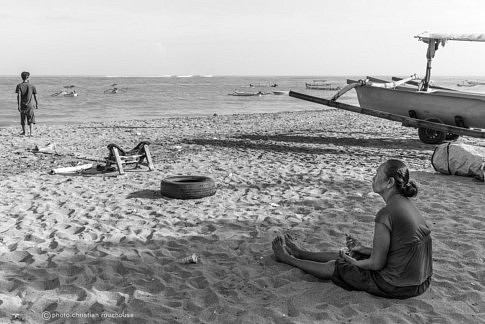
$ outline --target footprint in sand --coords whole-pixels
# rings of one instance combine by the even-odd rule
[[[69,265],[65,266],[58,268],[57,272],[63,275],[70,277],[77,275],[83,271],[83,269],[84,268],[73,265]]]
[[[200,277],[191,278],[187,280],[188,284],[197,289],[205,289],[209,287],[210,285],[206,278],[202,276],[198,276]]]
[[[291,298],[287,300],[287,304],[288,314],[289,317],[296,317],[300,315],[300,311],[299,311],[297,306],[295,304],[294,300]]]
[[[54,302],[55,303],[48,304],[43,310],[43,312],[47,312],[52,313],[57,309],[58,303]]]
[[[53,278],[41,281],[36,281],[38,282],[33,283],[33,286],[37,286],[40,290],[52,290],[60,287],[60,281],[58,277],[53,277]]]
[[[15,251],[10,254],[10,257],[13,261],[27,263],[25,264],[30,264],[34,262],[35,261],[33,255],[26,251]]]
[[[131,271],[124,266],[122,262],[120,262],[116,264],[117,265],[113,267],[113,270],[117,273],[123,276],[129,273]]]
[[[35,236],[31,234],[27,234],[24,239],[26,241],[31,241],[37,243],[41,243],[45,242],[45,240]]]
[[[58,246],[59,244],[54,238],[49,245],[49,248],[52,249],[56,249]]]
[[[16,250],[18,246],[18,244],[16,243],[14,243],[7,246],[7,247],[11,252]]]
[[[135,284],[136,288],[147,292],[151,294],[157,294],[165,290],[166,286],[157,278],[153,278],[150,280],[146,280],[140,279],[135,282]]]
[[[73,233],[73,234],[77,234],[76,235],[81,233],[87,228],[83,226],[79,227],[77,227]]]

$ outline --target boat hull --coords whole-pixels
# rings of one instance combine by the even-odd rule
[[[437,91],[419,91],[413,88],[407,87],[397,87],[393,89],[375,87],[371,86],[355,87],[360,107],[377,110],[408,117],[413,117],[411,111],[414,111],[417,119],[429,120],[434,119],[449,125],[457,126],[456,117],[461,117],[465,127],[480,128],[485,128],[485,95],[480,94],[441,90]]]

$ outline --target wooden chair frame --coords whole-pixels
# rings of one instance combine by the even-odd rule
[[[141,142],[135,149],[129,152],[125,152],[116,145],[112,144],[108,145],[108,149],[110,150],[110,155],[106,159],[106,167],[108,167],[112,164],[116,164],[120,175],[123,175],[125,172],[123,166],[125,164],[136,164],[134,168],[138,168],[140,164],[141,165],[147,166],[150,172],[154,170],[153,161],[148,147],[149,143],[145,142]],[[132,152],[138,148],[137,152],[133,154]],[[143,161],[146,159],[146,162]]]

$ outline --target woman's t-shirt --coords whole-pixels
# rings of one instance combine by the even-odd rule
[[[429,229],[419,211],[409,199],[405,197],[400,197],[381,209],[377,214],[374,222],[383,224],[390,230],[390,244],[387,259],[387,263],[385,267],[377,272],[387,282],[392,285],[400,287],[408,286],[419,285],[432,275],[432,242]]]

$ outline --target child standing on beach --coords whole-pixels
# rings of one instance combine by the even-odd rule
[[[30,72],[22,72],[21,77],[24,82],[17,84],[15,92],[17,95],[18,110],[20,113],[20,117],[21,121],[22,131],[21,135],[25,135],[25,121],[29,126],[29,136],[32,136],[32,124],[35,124],[34,104],[31,98],[34,98],[35,102],[35,109],[38,109],[38,103],[36,95],[37,94],[36,87],[30,83]]]

